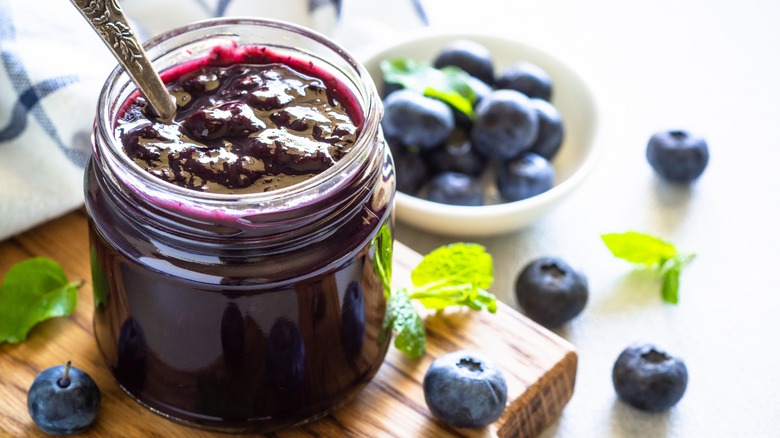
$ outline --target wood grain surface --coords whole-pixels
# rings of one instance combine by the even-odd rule
[[[352,401],[334,413],[314,422],[272,434],[279,437],[331,436],[407,437],[438,437],[455,436],[478,437],[534,437],[559,415],[573,393],[577,364],[577,355],[572,345],[532,322],[508,306],[501,304],[496,314],[460,310],[427,314],[428,348],[426,355],[419,360],[410,360],[391,346],[385,362],[372,382]],[[0,274],[4,274],[12,264],[32,256],[50,257],[62,264],[69,278],[86,280],[79,292],[79,303],[75,313],[69,317],[52,319],[35,327],[24,344],[0,344],[0,436],[43,437],[30,418],[26,407],[26,393],[36,374],[46,368],[70,360],[93,377],[102,391],[103,399],[97,422],[82,437],[208,437],[220,435],[179,425],[148,411],[137,404],[116,385],[99,355],[92,333],[92,313],[93,309],[86,213],[80,209],[13,238],[0,242]],[[451,428],[435,420],[425,404],[421,382],[429,365],[436,357],[463,348],[474,349],[497,362],[507,378],[509,396],[506,410],[500,419],[489,427],[471,430]],[[394,254],[394,275],[397,283],[404,283],[421,256],[397,242]]]

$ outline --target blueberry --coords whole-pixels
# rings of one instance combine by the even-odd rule
[[[473,352],[462,350],[439,357],[431,364],[424,377],[423,386],[425,400],[433,415],[445,423],[457,427],[465,427],[472,428],[485,426],[497,420],[504,411],[507,398],[507,385],[502,371],[492,362]]]
[[[564,127],[562,118],[557,108],[547,101],[536,98],[532,98],[531,102],[537,111],[539,118],[539,131],[536,139],[529,150],[549,160],[551,160],[557,154],[561,146],[564,135]]]
[[[36,425],[43,431],[49,434],[72,434],[79,433],[87,429],[96,419],[101,399],[101,394],[97,386],[90,376],[83,371],[71,366],[69,360],[65,366],[57,366],[46,369],[37,375],[28,392],[28,411]]]
[[[699,177],[705,169],[709,160],[709,152],[707,142],[701,137],[684,130],[668,130],[655,133],[650,139],[647,145],[646,152],[647,160],[658,175],[669,181],[677,183],[688,183]]]
[[[613,384],[619,398],[630,405],[639,409],[649,411],[661,411],[669,409],[681,399],[685,392],[688,380],[687,368],[682,360],[673,356],[651,344],[634,344],[621,352],[614,365],[612,375]]]
[[[478,43],[468,40],[456,40],[446,45],[434,59],[434,67],[439,68],[447,66],[454,66],[459,68],[489,85],[494,83],[494,69],[492,56],[489,50],[484,46]]]
[[[414,91],[403,89],[392,93],[383,101],[385,112],[381,123],[385,134],[398,139],[407,146],[415,146],[421,149],[430,149],[444,141],[454,128],[454,118],[450,107],[442,101],[426,97]]]
[[[495,89],[512,89],[520,92],[531,98],[538,98],[549,101],[552,95],[552,80],[547,72],[535,64],[528,62],[519,62],[511,65],[498,76],[494,85]]]
[[[474,76],[468,76],[468,84],[476,96],[473,106],[475,106],[485,97],[493,92],[493,88]],[[470,130],[473,125],[473,121],[470,116],[469,116],[452,106],[451,105],[456,125],[463,128]]]
[[[397,83],[388,82],[384,79],[381,85],[381,94],[383,99],[387,97],[390,94],[396,91],[403,89],[403,86]]]
[[[426,153],[425,158],[432,173],[437,174],[445,172],[454,172],[461,173],[475,177],[481,175],[487,166],[488,159],[474,148],[469,138],[468,133],[461,129],[455,129],[452,135],[446,140],[444,144]]]
[[[497,90],[484,98],[476,107],[474,123],[471,133],[472,140],[477,150],[490,157],[505,159],[511,159],[530,149],[538,134],[539,126],[538,113],[526,96],[519,92],[512,90]]]
[[[415,195],[421,188],[427,180],[429,175],[429,171],[423,156],[417,151],[406,147],[396,140],[391,138],[387,138],[388,143],[394,160],[396,175],[396,186],[398,191],[411,195]]]
[[[429,184],[427,198],[431,201],[445,204],[467,206],[481,206],[484,202],[483,189],[476,178],[464,174],[452,172],[445,172],[434,177]]]
[[[542,193],[552,188],[554,184],[555,171],[550,162],[545,158],[536,154],[529,152],[513,160],[503,162],[499,167],[496,178],[498,191],[503,199],[511,202],[529,198]]]
[[[515,292],[518,303],[526,315],[535,321],[547,327],[557,327],[571,320],[583,310],[587,302],[589,293],[586,276],[572,268],[568,263],[557,257],[542,257],[532,261],[523,268],[516,281]]]

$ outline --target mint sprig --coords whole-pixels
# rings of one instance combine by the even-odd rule
[[[412,287],[397,289],[390,294],[385,321],[385,331],[391,327],[396,334],[394,345],[411,358],[419,358],[424,354],[426,347],[424,323],[412,303],[415,299],[427,309],[440,310],[453,306],[465,306],[478,311],[484,309],[494,314],[497,310],[496,297],[486,290],[493,283],[493,263],[492,258],[481,245],[465,243],[455,243],[437,249],[425,256],[411,273]]]
[[[448,66],[438,69],[426,62],[405,58],[396,58],[381,61],[380,66],[384,80],[389,83],[397,84],[426,96],[438,99],[451,105],[469,117],[473,117],[474,107],[477,97],[476,93],[469,84],[469,75],[461,69],[453,66]]]
[[[662,285],[661,294],[664,301],[673,304],[679,304],[679,280],[683,268],[695,258],[695,253],[680,251],[671,243],[654,236],[648,234],[631,231],[631,232],[602,234],[601,238],[611,252],[616,257],[647,268],[655,269],[662,275]]]
[[[29,332],[36,324],[51,318],[70,315],[76,309],[77,299],[77,289],[83,282],[77,281],[69,282],[62,267],[54,261],[43,257],[35,257],[15,264],[8,270],[0,287],[0,342],[19,343],[25,340]]]

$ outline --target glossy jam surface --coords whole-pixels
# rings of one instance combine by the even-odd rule
[[[177,104],[177,113],[172,121],[163,122],[155,119],[143,98],[135,97],[125,107],[116,127],[116,135],[122,142],[124,151],[137,165],[163,180],[194,190],[224,193],[256,193],[289,186],[329,169],[350,150],[355,141],[360,119],[349,110],[354,104],[347,93],[329,80],[321,78],[313,65],[293,61],[290,66],[281,62],[292,61],[265,48],[218,47],[206,58],[176,68],[164,75],[167,87]]]
[[[327,194],[279,210],[255,211],[244,217],[242,207],[225,215],[218,211],[193,209],[175,201],[156,202],[153,194],[116,186],[118,178],[93,158],[86,175],[86,203],[90,218],[91,257],[95,298],[94,332],[102,355],[120,386],[140,403],[176,421],[217,430],[266,432],[316,419],[346,402],[371,380],[384,359],[390,336],[383,324],[386,307],[384,287],[375,267],[383,245],[392,245],[391,208],[394,184],[392,161],[380,134],[375,134],[370,147],[377,152]],[[226,51],[215,62],[213,57],[168,70],[167,84],[193,84],[176,123],[163,126],[143,115],[142,99],[130,98],[115,129],[133,163],[165,180],[199,192],[248,193],[274,189],[268,178],[288,185],[334,164],[363,128],[348,97],[335,106],[333,96],[348,96],[335,80],[317,76],[316,67],[278,58],[269,63]],[[289,101],[285,107],[258,111],[258,98],[266,93],[267,101]],[[300,138],[318,145],[299,155]],[[295,144],[287,144],[281,137],[303,132]],[[263,143],[262,132],[274,131],[279,138]],[[240,127],[218,121],[252,119]],[[301,70],[307,68],[310,78],[302,79]],[[203,118],[208,112],[215,118],[210,122]],[[316,96],[327,96],[328,106]]]

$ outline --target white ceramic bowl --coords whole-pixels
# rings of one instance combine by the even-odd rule
[[[483,34],[440,32],[428,30],[405,35],[391,44],[375,48],[358,57],[374,79],[377,89],[381,90],[382,78],[380,62],[387,58],[405,57],[431,62],[445,44],[456,39],[469,39],[485,46],[492,52],[496,73],[500,72],[510,64],[520,61],[529,61],[538,65],[549,73],[553,82],[553,94],[552,103],[560,112],[564,121],[565,137],[561,148],[552,161],[556,174],[555,186],[548,191],[528,199],[513,202],[475,207],[446,205],[429,201],[399,192],[396,198],[396,215],[399,220],[412,226],[435,233],[456,236],[485,236],[505,233],[520,229],[534,222],[563,201],[581,183],[592,166],[596,155],[594,140],[596,129],[596,105],[588,87],[575,72],[553,56],[511,39]]]

